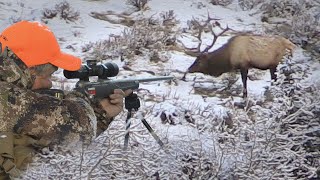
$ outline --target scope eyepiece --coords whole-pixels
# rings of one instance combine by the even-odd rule
[[[86,60],[87,64],[83,64],[80,69],[81,70],[76,71],[72,71],[64,70],[63,72],[64,76],[68,79],[72,79],[79,78],[77,79],[88,81],[90,76],[98,76],[99,79],[107,79],[108,77],[112,77],[116,76],[119,72],[119,68],[116,63],[110,62],[103,64],[97,64],[97,60]]]

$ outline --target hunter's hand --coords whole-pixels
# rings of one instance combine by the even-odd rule
[[[100,103],[105,111],[106,111],[109,116],[114,117],[118,115],[123,109],[123,99],[127,96],[132,93],[132,90],[126,90],[125,92],[120,89],[115,89],[113,94],[110,95],[109,98],[105,98],[100,101]]]

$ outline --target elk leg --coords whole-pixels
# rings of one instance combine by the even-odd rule
[[[248,69],[241,69],[241,76],[243,84],[243,98],[247,97],[247,81]]]
[[[277,81],[277,75],[275,73],[277,69],[277,67],[272,67],[271,69],[270,67],[270,72],[271,78],[272,80]]]

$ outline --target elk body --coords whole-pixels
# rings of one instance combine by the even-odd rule
[[[194,72],[199,72],[217,77],[224,73],[229,72],[235,70],[240,70],[243,84],[243,97],[247,97],[247,77],[249,68],[254,68],[262,70],[270,70],[271,79],[276,81],[277,79],[275,72],[279,63],[285,55],[292,55],[295,45],[287,39],[279,36],[271,36],[249,35],[238,35],[231,38],[228,42],[218,49],[212,52],[200,53],[202,54],[198,55],[194,63],[189,67],[187,72],[193,73]]]

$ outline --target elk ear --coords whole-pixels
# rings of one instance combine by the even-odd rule
[[[194,53],[197,58],[203,55],[204,54],[200,52],[196,52]]]
[[[201,56],[203,55],[199,55],[199,57],[198,55],[194,62],[195,63],[200,64],[198,63],[202,62],[203,57]]]
[[[202,62],[207,62],[208,60],[207,53],[203,53],[199,56],[199,60]]]

